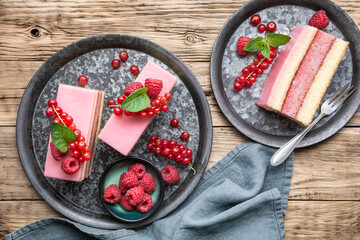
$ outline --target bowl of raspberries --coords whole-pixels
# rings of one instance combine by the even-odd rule
[[[165,185],[161,174],[157,168],[150,162],[144,159],[132,157],[125,157],[108,166],[100,178],[99,187],[100,198],[103,205],[111,215],[120,220],[133,223],[141,221],[152,215],[158,209],[162,202],[164,197]]]

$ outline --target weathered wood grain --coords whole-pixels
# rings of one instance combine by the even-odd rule
[[[360,230],[358,217],[360,214],[360,202],[356,201],[290,201],[285,219],[286,239],[293,239],[360,239]],[[0,236],[11,232],[25,225],[44,218],[51,217],[63,217],[43,201],[0,201]]]
[[[308,148],[295,151],[294,171],[290,193],[290,199],[299,200],[360,200],[360,128],[344,128],[337,134],[328,140],[315,146]],[[0,134],[2,137],[0,140],[0,200],[20,200],[41,199],[28,181],[18,158],[15,140],[15,127],[0,127]],[[213,129],[214,137],[214,142],[208,168],[212,166],[229,152],[235,146],[247,140],[244,136],[236,131],[231,127],[217,127]],[[338,144],[342,142],[346,142],[346,144]]]

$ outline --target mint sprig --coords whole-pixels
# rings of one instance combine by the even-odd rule
[[[76,135],[72,130],[67,127],[57,123],[53,122],[51,128],[51,139],[55,146],[57,148],[62,152],[64,153],[68,151],[67,147],[70,142],[74,142],[77,140],[77,136]]]
[[[150,100],[146,93],[148,90],[148,88],[141,88],[134,92],[126,98],[124,102],[122,103],[121,108],[127,111],[132,112],[138,112],[143,110],[147,108],[150,104]]]
[[[281,34],[269,33],[265,38],[261,37],[258,37],[248,42],[245,46],[243,50],[250,52],[256,52],[261,51],[261,52],[265,58],[269,58],[270,56],[270,46],[277,47],[285,44],[291,40],[291,37],[286,35]]]

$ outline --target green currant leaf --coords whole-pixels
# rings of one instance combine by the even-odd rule
[[[77,140],[77,136],[76,135],[72,130],[67,127],[60,124],[56,123],[53,122],[51,128],[51,139],[57,149],[58,148],[61,152],[65,153],[68,150],[67,147],[70,142],[73,142]]]
[[[265,38],[261,37],[258,37],[248,42],[245,46],[243,50],[250,52],[256,52],[260,51],[264,42],[263,39]]]
[[[121,108],[127,111],[132,112],[138,112],[143,110],[150,106],[150,100],[146,93],[148,90],[148,88],[143,88],[136,91],[127,97],[123,103],[122,102]]]
[[[281,46],[285,44],[291,40],[291,37],[286,35],[281,34],[269,33],[267,36],[268,42],[270,46],[277,47]]]
[[[270,47],[268,43],[264,44],[263,45],[261,51],[261,52],[265,58],[270,58]]]

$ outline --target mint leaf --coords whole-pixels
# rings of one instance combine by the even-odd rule
[[[281,34],[269,33],[267,36],[268,41],[269,45],[274,47],[278,47],[285,44],[291,40],[291,37],[286,35]]]
[[[53,121],[51,128],[51,139],[57,149],[58,148],[61,152],[65,153],[68,150],[67,147],[70,142],[73,142],[77,140],[77,137],[75,133],[70,129],[69,128],[57,123],[54,123]]]
[[[148,90],[148,88],[143,88],[134,92],[126,98],[124,102],[122,103],[121,108],[127,111],[132,112],[138,112],[143,110],[147,108],[150,104],[150,100],[146,93]]]
[[[261,51],[261,52],[265,58],[270,58],[270,47],[268,43],[266,43],[262,46]]]
[[[260,51],[264,42],[263,39],[263,37],[258,37],[248,42],[245,46],[243,50],[250,52],[256,52]]]

